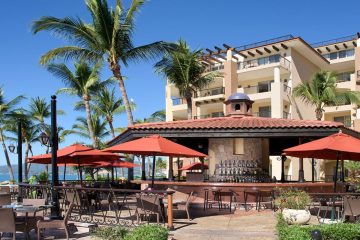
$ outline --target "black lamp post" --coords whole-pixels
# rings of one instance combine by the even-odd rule
[[[23,177],[22,170],[22,125],[21,120],[18,120],[18,143],[17,147],[18,161],[18,184],[20,185],[22,182],[22,175]],[[17,200],[19,202],[21,202],[22,196],[21,186],[20,188],[19,186],[19,190]],[[16,148],[12,148],[14,152],[15,149]]]
[[[51,147],[51,165],[52,169],[51,190],[51,194],[52,200],[51,204],[52,206],[50,219],[57,219],[61,218],[60,214],[60,210],[57,189],[54,187],[58,186],[58,172],[57,161],[58,139],[57,127],[56,114],[56,97],[54,94],[51,98],[51,135],[49,136],[44,132],[41,133],[39,137],[41,144]]]

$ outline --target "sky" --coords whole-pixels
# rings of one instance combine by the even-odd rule
[[[136,20],[136,31],[134,37],[134,45],[141,45],[161,40],[168,41],[175,41],[181,38],[187,41],[193,49],[220,46],[225,43],[231,46],[238,46],[290,34],[301,37],[310,43],[351,35],[360,30],[358,26],[358,9],[360,9],[360,1],[304,0],[277,0],[267,1],[263,0],[251,1],[228,0],[147,0]],[[1,2],[0,13],[0,86],[4,88],[5,98],[9,100],[23,93],[28,98],[40,96],[50,101],[50,96],[63,86],[62,82],[50,74],[39,63],[40,56],[50,49],[64,45],[69,43],[46,32],[35,35],[31,34],[31,23],[43,16],[53,16],[58,17],[77,16],[86,21],[91,20],[83,0],[13,0]],[[131,63],[122,73],[127,79],[125,83],[129,98],[134,100],[137,105],[134,115],[135,119],[148,117],[151,113],[165,108],[165,81],[163,77],[155,73],[153,68],[154,62]],[[72,109],[77,98],[64,95],[58,95],[58,108],[66,112],[64,116],[58,116],[58,124],[69,130],[78,116],[84,116],[84,112],[77,112]],[[126,114],[115,117],[114,126],[118,127],[127,125]],[[65,146],[77,141],[88,142],[88,140],[75,136],[70,136],[60,147]],[[35,154],[43,153],[44,149],[37,143],[33,148]],[[101,78],[105,79],[111,76],[105,64]],[[2,151],[0,151],[0,165],[4,165],[5,161]],[[12,163],[16,163],[16,155],[11,154]],[[22,106],[26,107],[29,101],[23,101]],[[129,0],[123,0],[124,4],[129,4]],[[114,0],[109,0],[109,4],[113,4]]]

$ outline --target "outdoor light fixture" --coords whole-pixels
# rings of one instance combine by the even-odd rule
[[[8,147],[9,151],[12,153],[16,152],[15,151],[15,147],[16,148],[14,144],[10,144]]]
[[[50,137],[44,132],[42,132],[39,137],[39,139],[42,145],[48,146],[52,145],[50,143]]]
[[[318,230],[315,230],[311,231],[311,236],[313,240],[322,240],[323,239],[320,231]]]

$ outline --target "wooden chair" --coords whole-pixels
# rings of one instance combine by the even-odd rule
[[[11,194],[9,193],[5,193],[7,194],[2,193],[1,195],[0,193],[0,205],[7,205],[11,204]]]
[[[173,209],[176,210],[185,211],[187,215],[188,221],[192,220],[191,219],[190,212],[190,204],[193,202],[197,195],[193,190],[192,192],[188,193],[187,197],[184,199],[185,198],[177,195],[179,194],[175,193],[173,196],[174,200],[173,201]]]
[[[64,229],[66,234],[66,239],[70,239],[69,238],[68,221],[70,216],[73,208],[74,207],[74,203],[71,203],[67,211],[63,220],[39,220],[37,223],[37,239],[40,240],[41,235],[41,231],[44,229]]]
[[[356,220],[360,214],[360,199],[358,198],[346,196],[343,199],[344,208],[343,209],[343,220],[344,218],[344,221],[346,216],[350,217],[351,220]]]
[[[156,215],[157,219],[157,223],[159,223],[160,217],[161,215],[164,224],[165,222],[164,210],[161,204],[160,199],[158,195],[137,194],[136,197],[136,211],[135,211],[137,218],[137,222],[138,224],[140,219],[143,214],[147,220],[148,221],[150,221],[150,216],[152,215]]]
[[[26,222],[17,220],[13,211],[13,209],[9,208],[0,208],[0,220],[1,218],[0,230],[1,234],[0,237],[2,237],[3,233],[12,233],[12,236],[13,240],[17,239],[16,238],[16,233],[17,231],[22,232],[25,234],[25,239],[29,239],[29,234],[28,236],[29,231]]]

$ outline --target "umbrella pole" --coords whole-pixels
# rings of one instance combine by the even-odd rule
[[[312,171],[312,181],[314,184],[315,178],[315,174],[314,163],[314,159],[313,157],[311,162],[312,168],[311,167]]]
[[[145,165],[145,157],[144,155],[140,156],[142,157],[141,172],[141,180],[146,180]]]
[[[344,161],[342,158],[341,163],[341,167],[342,171],[341,176],[341,182],[343,182],[344,184],[345,180],[345,172],[344,165]]]
[[[155,172],[155,158],[156,158],[154,154],[153,158],[152,171],[152,177],[151,188],[154,188],[154,184]]]
[[[64,169],[63,178],[64,183],[66,179],[66,163],[65,161]]]
[[[112,172],[111,170],[112,176],[111,175],[112,178],[112,182],[114,182],[114,167],[112,167]]]
[[[339,151],[337,154],[336,166],[335,169],[334,186],[333,188],[334,192],[335,193],[336,193],[337,181],[338,174],[336,173],[338,173],[339,157]],[[331,220],[333,221],[335,218],[335,198],[336,198],[334,194],[333,199],[333,204],[331,214]]]

